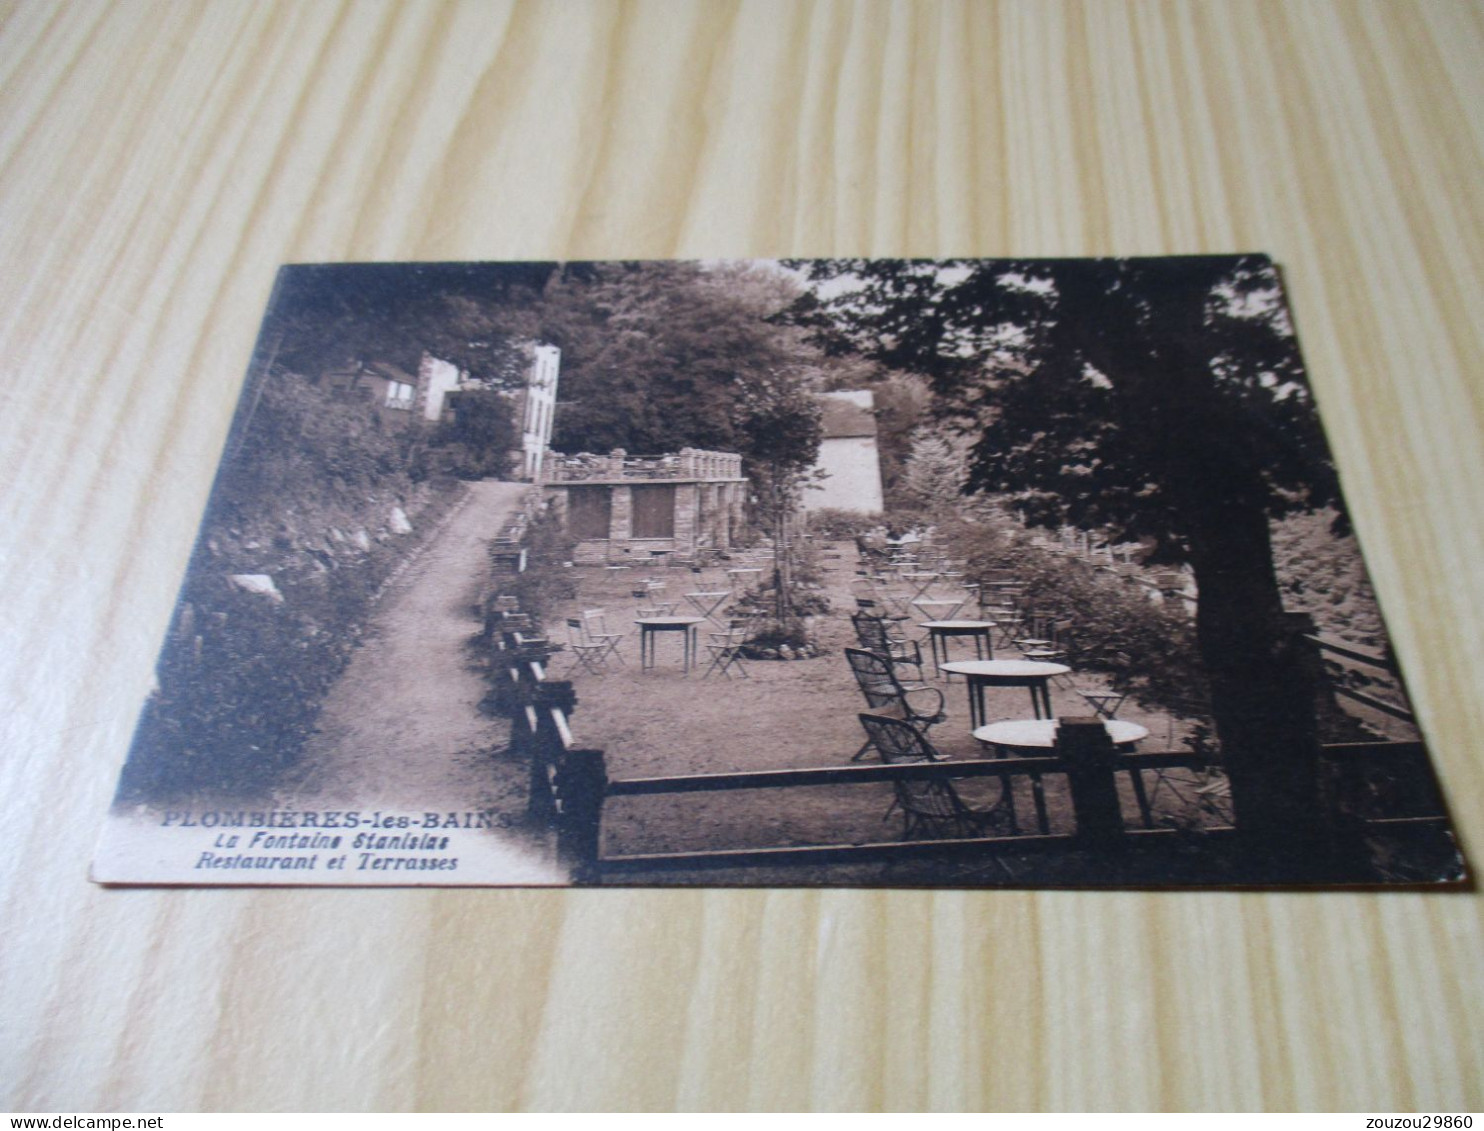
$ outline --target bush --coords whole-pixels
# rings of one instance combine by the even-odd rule
[[[1067,664],[1076,670],[1107,674],[1113,687],[1149,707],[1163,709],[1183,718],[1209,719],[1209,691],[1192,621],[1184,609],[1161,602],[1147,586],[1036,546],[1028,532],[1010,519],[990,517],[978,523],[954,523],[938,529],[938,538],[966,563],[970,579],[983,582],[1007,571],[1026,586],[1022,604],[1056,619],[1066,619],[1073,627],[1066,640]]]
[[[806,514],[806,527],[810,533],[820,538],[831,540],[844,540],[862,536],[883,525],[883,517],[879,514],[867,514],[835,508],[823,508]]]
[[[1357,542],[1353,536],[1336,536],[1332,531],[1336,515],[1332,510],[1291,516],[1273,526],[1274,562],[1284,593],[1286,607],[1312,614],[1320,631],[1371,648],[1385,648],[1388,640],[1374,593],[1364,567]]]
[[[542,626],[563,602],[573,599],[577,593],[577,582],[570,564],[578,541],[567,532],[557,513],[547,510],[537,515],[527,525],[523,544],[527,550],[526,570],[512,577],[496,578],[501,592],[518,597],[521,612],[529,615],[533,624]]]
[[[464,486],[446,478],[415,486],[405,473],[404,437],[387,431],[369,405],[337,401],[292,374],[272,373],[243,399],[252,412],[237,421],[157,668],[158,688],[145,706],[120,783],[119,801],[157,802],[204,793],[250,795],[267,791],[298,759],[316,724],[321,703],[348,663],[383,583],[462,495]],[[239,574],[269,574],[283,600],[242,592],[227,579]],[[396,509],[416,521],[416,535],[392,535],[388,526]]]
[[[1026,586],[1024,603],[1073,625],[1066,643],[1067,663],[1075,670],[1104,673],[1116,690],[1125,691],[1143,705],[1196,721],[1196,745],[1213,741],[1208,679],[1197,641],[1194,620],[1181,602],[1163,601],[1133,573],[1123,574],[1036,546],[1028,532],[1013,520],[1000,515],[977,523],[958,523],[937,533],[969,562],[970,577],[979,580],[1007,571]],[[1339,628],[1379,625],[1367,582],[1352,540],[1348,546],[1328,533],[1329,517],[1321,514],[1282,524],[1275,533],[1275,559],[1279,560],[1288,606],[1306,611],[1321,603],[1329,608],[1329,620],[1319,611],[1320,628],[1343,635]],[[1323,742],[1359,741],[1372,735],[1320,690],[1316,710]],[[1336,607],[1354,613],[1347,621],[1335,615]],[[1342,595],[1338,602],[1320,601],[1329,592]],[[1293,598],[1306,595],[1308,604]],[[1362,644],[1375,639],[1362,635]]]

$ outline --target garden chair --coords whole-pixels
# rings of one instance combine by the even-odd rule
[[[630,591],[639,604],[636,610],[636,617],[643,618],[674,615],[678,603],[662,599],[666,588],[665,582],[648,579]]]
[[[1077,687],[1076,691],[1093,709],[1098,717],[1108,720],[1115,719],[1121,707],[1128,695],[1127,691],[1117,691],[1109,689],[1100,689]]]
[[[565,619],[569,640],[568,646],[574,658],[572,672],[579,667],[595,675],[601,674],[606,670],[605,653],[608,647],[606,644],[594,642],[588,635],[583,619],[575,617]]]
[[[943,694],[939,689],[919,684],[904,684],[897,676],[894,663],[888,657],[877,652],[847,648],[844,654],[868,706],[874,712],[891,714],[923,732],[946,719]],[[872,746],[869,741],[851,758],[858,762]],[[932,695],[935,700],[925,700],[923,695]]]
[[[851,621],[862,649],[883,655],[898,666],[909,666],[917,669],[912,681],[921,684],[924,680],[919,643],[893,632],[889,627],[886,619],[864,609],[851,616]]]
[[[967,599],[950,599],[919,597],[910,602],[911,607],[926,620],[952,620],[958,615]]]
[[[732,619],[726,631],[708,633],[709,641],[705,646],[711,659],[702,679],[706,678],[715,671],[731,679],[731,670],[735,669],[743,678],[749,678],[741,653],[750,638],[749,621],[742,619]]]
[[[602,644],[605,649],[603,656],[605,660],[610,657],[623,666],[624,662],[617,645],[625,638],[625,633],[609,631],[606,625],[606,614],[604,609],[598,608],[584,610],[580,616],[589,640],[593,643]]]
[[[1022,612],[1012,604],[988,603],[981,594],[980,607],[980,617],[995,622],[1000,645],[1006,648],[1013,647],[1016,639],[1022,635],[1024,627]],[[991,602],[998,602],[1000,598],[992,597]]]
[[[904,839],[926,836],[972,837],[981,836],[993,827],[1000,814],[995,810],[986,811],[969,807],[947,779],[919,781],[893,781],[895,798],[882,820],[889,818],[894,811],[900,811],[904,819]],[[919,729],[900,719],[881,715],[862,713],[858,717],[867,735],[867,749],[875,749],[885,764],[904,764],[943,761],[942,757]]]
[[[1069,650],[1073,621],[1044,615],[1032,615],[1029,635],[1015,640],[1015,646],[1021,651],[1023,658],[1029,661],[1065,663]]]
[[[873,597],[857,596],[855,602],[858,610],[871,616],[886,620],[900,623],[910,619],[906,614],[885,612],[882,603]],[[899,629],[889,628],[893,635],[900,635]]]

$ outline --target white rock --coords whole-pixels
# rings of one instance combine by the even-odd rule
[[[363,552],[368,552],[371,547],[371,540],[365,529],[356,530],[350,541]]]
[[[229,580],[232,584],[246,592],[267,597],[276,602],[281,602],[285,599],[276,586],[271,576],[264,574],[235,574],[229,576]]]
[[[389,528],[393,534],[404,535],[412,532],[413,527],[402,508],[394,507],[391,512],[389,519]]]

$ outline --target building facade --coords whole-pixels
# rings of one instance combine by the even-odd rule
[[[870,514],[880,513],[884,505],[873,394],[864,390],[834,392],[821,395],[823,411],[823,437],[816,468],[824,471],[827,477],[804,491],[802,506],[807,511],[831,508]]]
[[[515,395],[515,413],[521,432],[521,448],[512,454],[512,463],[517,478],[535,482],[541,479],[552,436],[559,378],[561,352],[558,347],[545,344],[533,344],[527,348],[530,360],[526,383]]]
[[[424,353],[421,358],[417,383],[415,409],[424,421],[437,423],[443,416],[447,394],[457,390],[465,383],[468,375],[452,363]]]
[[[691,561],[707,550],[727,550],[743,523],[747,481],[742,474],[741,455],[684,448],[679,453],[635,458],[618,449],[606,456],[548,454],[540,480],[544,497],[562,517],[568,532],[579,541],[574,558],[580,564],[642,564],[673,559]]]

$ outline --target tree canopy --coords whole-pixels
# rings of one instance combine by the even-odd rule
[[[1302,366],[1275,267],[1263,256],[1076,261],[839,261],[797,264],[817,286],[792,312],[829,350],[858,350],[885,363],[928,374],[947,407],[977,433],[967,487],[1005,495],[1033,522],[1103,527],[1113,536],[1152,538],[1160,555],[1190,562],[1199,588],[1196,629],[1239,826],[1276,867],[1308,875],[1323,859],[1314,666],[1300,640],[1303,628],[1285,613],[1273,563],[1270,523],[1285,514],[1340,503],[1337,479]]]
[[[946,408],[976,432],[968,489],[1004,494],[1031,521],[1106,528],[1118,538],[1153,537],[1164,557],[1188,558],[1192,531],[1201,514],[1228,506],[1257,507],[1270,517],[1339,503],[1338,486],[1283,300],[1277,271],[1264,256],[1109,260],[831,261],[800,264],[816,283],[830,281],[827,296],[807,295],[792,312],[827,349],[853,350],[930,377]]]
[[[520,311],[531,304],[558,266],[552,263],[455,263],[293,265],[282,268],[259,341],[259,357],[311,378],[330,368],[387,361],[415,374],[424,351],[452,363],[483,380],[505,384],[520,376],[521,360],[511,347],[520,329]]]
[[[687,446],[738,452],[757,459],[775,459],[781,439],[795,447],[790,456],[811,464],[818,448],[817,407],[794,394],[819,386],[821,355],[796,328],[776,324],[772,319],[798,296],[798,288],[783,275],[746,265],[647,262],[597,265],[580,274],[564,272],[549,284],[534,315],[533,333],[563,349],[560,403],[552,445],[560,450],[660,452]],[[804,427],[793,424],[782,435],[754,425],[760,417],[782,418],[801,414]]]

